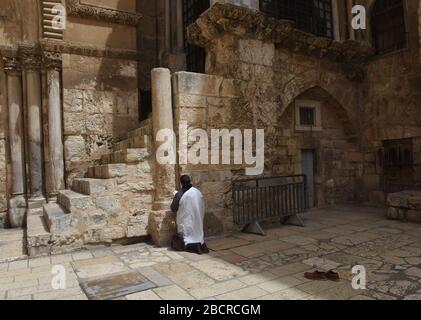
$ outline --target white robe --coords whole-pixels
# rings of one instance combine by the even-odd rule
[[[197,189],[192,186],[189,190],[184,193],[181,199],[179,204],[179,208],[177,214],[177,223],[178,233],[182,234],[184,239],[185,245],[196,243],[204,244],[204,237],[203,224],[205,213],[204,203],[204,199],[202,193]]]

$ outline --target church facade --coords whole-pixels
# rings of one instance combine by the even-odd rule
[[[161,129],[173,130],[179,143],[181,125],[211,134],[212,130],[264,130],[264,167],[259,177],[291,176],[306,173],[309,193],[308,206],[322,207],[346,203],[363,203],[385,207],[387,194],[400,191],[420,189],[421,180],[421,0],[376,1],[372,0],[336,0],[296,1],[245,0],[227,1],[161,0],[157,1],[123,0],[4,0],[0,7],[0,228],[25,228],[28,253],[34,255],[73,250],[87,245],[139,240],[150,236],[158,245],[166,245],[174,232],[174,215],[167,211],[180,174],[190,174],[194,183],[206,197],[205,231],[208,236],[231,232],[240,228],[233,220],[232,183],[247,177],[245,164],[161,163],[155,155],[161,144],[155,138]],[[366,14],[365,29],[353,27],[356,6],[362,6]]]

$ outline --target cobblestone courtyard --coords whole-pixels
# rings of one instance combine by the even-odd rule
[[[104,247],[67,254],[31,259],[21,257],[16,261],[12,257],[19,258],[19,231],[0,231],[0,242],[0,299],[87,299],[79,284],[87,279],[96,279],[133,270],[138,271],[155,284],[157,288],[125,296],[121,299],[137,300],[164,299],[356,299],[421,299],[421,225],[385,220],[385,210],[363,207],[337,207],[309,212],[305,217],[306,227],[284,226],[266,227],[267,237],[244,234],[237,234],[221,239],[209,239],[208,243],[212,250],[211,254],[202,256],[185,253],[180,253],[146,244]],[[340,282],[324,281],[312,282],[302,277],[305,271],[314,270],[313,265],[337,266],[342,278]],[[352,265],[363,265],[367,271],[367,290],[355,290],[351,288]],[[67,270],[66,290],[53,290],[51,286],[52,265],[63,265]],[[13,245],[5,246],[6,240]]]

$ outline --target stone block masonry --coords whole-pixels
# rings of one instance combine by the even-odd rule
[[[107,154],[115,142],[127,132],[138,127],[137,62],[126,60],[101,58],[64,54],[63,59],[63,121],[65,158],[67,179],[67,185],[71,185],[72,180],[76,177],[83,177],[91,163],[100,159],[102,155]]]

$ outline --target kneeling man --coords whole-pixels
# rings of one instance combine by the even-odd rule
[[[209,252],[204,240],[203,224],[205,213],[204,199],[202,194],[199,190],[192,186],[191,181],[189,176],[183,175],[180,179],[182,189],[178,192],[175,192],[174,198],[170,209],[178,214],[176,218],[178,235],[173,240],[172,247],[177,250],[183,250],[200,254],[207,253]]]

